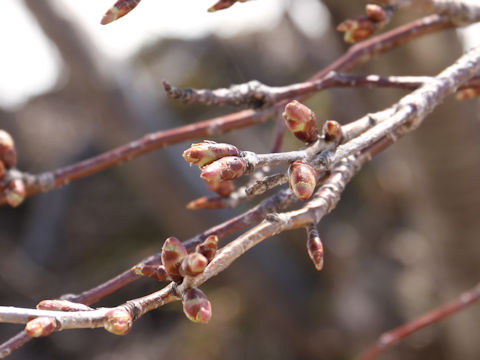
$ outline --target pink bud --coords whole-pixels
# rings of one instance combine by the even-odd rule
[[[195,276],[203,272],[206,267],[208,263],[207,258],[201,254],[197,253],[192,253],[185,257],[182,262],[179,271],[182,276]]]
[[[318,271],[322,270],[324,263],[324,254],[323,245],[316,228],[312,228],[314,229],[310,229],[308,233],[307,248],[308,253],[315,266]]]
[[[342,128],[340,124],[336,121],[332,120],[327,120],[329,121],[326,121],[323,127],[323,131],[325,138],[326,141],[332,141],[336,143],[338,143],[342,140],[343,134]]]
[[[106,12],[101,21],[101,24],[104,25],[108,24],[126,15],[138,5],[141,0],[119,0]]]
[[[24,200],[26,196],[26,190],[24,182],[20,179],[15,179],[11,181],[10,182],[6,190],[5,191],[6,195],[6,199],[9,205],[13,207],[16,207],[20,205]]]
[[[299,139],[305,142],[313,142],[317,140],[318,136],[318,130],[316,122],[316,118],[314,112],[306,106],[295,100],[287,104],[284,111],[283,116],[290,131]]]
[[[209,235],[203,242],[197,246],[195,250],[196,252],[201,254],[206,257],[207,261],[210,262],[214,257],[218,248],[218,237],[215,235]]]
[[[116,308],[107,312],[104,317],[104,328],[108,331],[116,335],[126,335],[130,331],[132,327],[133,321],[132,317],[128,311],[122,308]]]
[[[56,330],[57,324],[55,318],[45,317],[38,317],[30,321],[25,325],[25,330],[28,335],[32,337],[43,337],[48,336]]]
[[[166,269],[164,265],[137,265],[139,266],[134,266],[132,269],[137,275],[149,277],[159,281],[167,281],[168,279],[168,275]]]
[[[84,304],[76,303],[67,300],[55,299],[52,300],[43,300],[37,304],[37,309],[44,310],[62,311],[66,312],[81,311],[90,311],[94,309]]]
[[[168,237],[163,246],[161,256],[163,265],[164,265],[167,273],[171,276],[179,275],[179,269],[182,261],[188,254],[187,250],[181,242],[177,238],[173,237]]]
[[[239,177],[244,174],[247,168],[247,163],[243,158],[235,156],[227,156],[215,161],[209,165],[205,166],[202,171],[201,176],[205,181],[210,182],[219,182],[227,180],[233,180]]]
[[[200,290],[195,288],[191,288],[184,291],[182,298],[183,308],[184,312],[188,319],[194,322],[201,323],[207,323],[210,319],[212,314],[211,305],[208,299],[204,293]]]
[[[205,141],[201,143],[192,144],[190,148],[184,151],[183,156],[186,161],[196,165],[200,167],[200,168],[217,160],[223,157],[230,156],[239,156],[240,152],[237,147],[229,144],[223,143],[216,143],[212,141]]]
[[[314,169],[309,165],[302,160],[298,160],[291,164],[289,168],[288,173],[290,187],[297,198],[302,200],[306,200],[310,198],[314,191],[316,186],[316,174]]]
[[[5,168],[9,169],[15,166],[17,162],[17,156],[13,139],[10,134],[3,130],[0,130],[0,162],[3,162]]]

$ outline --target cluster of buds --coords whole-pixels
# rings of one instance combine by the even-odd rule
[[[243,175],[247,169],[247,163],[241,156],[240,150],[236,147],[230,144],[220,143],[205,140],[201,143],[192,144],[190,148],[184,151],[183,156],[186,161],[199,167],[202,171],[201,176],[206,182],[210,189],[223,197],[228,197],[234,190],[234,185],[232,181]]]
[[[318,138],[319,133],[317,126],[316,117],[313,111],[298,101],[294,100],[286,105],[283,115],[288,129],[299,139],[304,142],[309,143],[315,142]]]
[[[101,24],[104,25],[108,24],[124,16],[134,9],[138,5],[141,0],[118,0],[104,15],[101,21]]]
[[[3,130],[0,130],[0,192],[3,192],[9,205],[16,207],[20,205],[24,200],[26,196],[26,186],[22,179],[13,179],[7,182],[5,180],[6,174],[8,170],[16,166],[17,160],[17,155],[14,142],[10,134]]]
[[[219,0],[219,1],[208,9],[209,12],[213,12],[231,7],[233,5],[237,2],[245,2],[249,0]]]
[[[312,195],[315,189],[316,185],[316,181],[317,175],[315,171],[309,164],[302,160],[298,160],[290,164],[288,171],[288,178],[290,187],[293,192],[298,199],[304,200],[308,200]]]
[[[104,328],[109,332],[116,335],[126,335],[131,329],[133,324],[133,320],[132,316],[129,311],[124,308],[118,307],[120,308],[115,308],[111,310],[106,313],[103,319],[104,323]]]
[[[337,30],[344,33],[344,40],[349,43],[354,43],[364,39],[370,36],[381,27],[389,20],[391,14],[379,5],[373,4],[368,4],[366,7],[366,11],[367,15],[365,16],[349,19],[341,23],[337,26]]]

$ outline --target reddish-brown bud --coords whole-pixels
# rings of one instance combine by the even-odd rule
[[[168,237],[163,246],[161,256],[162,262],[165,267],[167,274],[171,276],[180,275],[179,270],[181,264],[183,260],[188,254],[187,250],[181,242],[177,238],[173,237]]]
[[[249,0],[219,0],[217,3],[208,9],[208,12],[214,12],[218,10],[222,10],[230,7],[236,3],[237,2],[245,2]]]
[[[196,247],[195,251],[198,253],[202,254],[207,260],[209,262],[213,259],[215,255],[218,248],[218,237],[215,235],[210,235],[200,244]]]
[[[1,160],[0,163],[0,180],[4,178],[6,171],[6,169],[4,164]]]
[[[195,276],[203,272],[207,265],[208,265],[208,261],[206,257],[201,254],[195,252],[190,254],[184,258],[181,264],[179,271],[182,276]]]
[[[480,88],[464,88],[466,89],[459,90],[456,94],[456,99],[459,100],[469,100],[474,98],[480,96]]]
[[[210,182],[219,182],[227,180],[233,180],[239,177],[244,174],[247,168],[247,163],[243,158],[235,156],[227,156],[215,161],[212,163],[204,167],[201,176],[205,181]]]
[[[55,299],[52,300],[43,300],[37,304],[37,309],[44,310],[62,311],[66,312],[83,311],[90,311],[94,309],[84,304],[76,303],[67,300]]]
[[[104,317],[104,328],[111,333],[118,335],[126,335],[130,331],[132,327],[133,321],[131,314],[125,309],[121,308],[116,308],[107,312]]]
[[[337,26],[337,30],[344,33],[344,40],[349,43],[354,43],[364,39],[368,37],[374,33],[376,29],[376,24],[369,18],[364,18],[360,18],[348,19]]]
[[[337,121],[331,120],[329,120],[324,123],[323,128],[323,132],[326,141],[332,141],[336,143],[338,143],[342,140],[343,134],[342,127]]]
[[[225,180],[227,181],[213,182],[206,182],[210,190],[217,193],[219,195],[223,197],[227,197],[235,190],[235,186],[233,181],[231,180]]]
[[[306,106],[299,102],[295,100],[287,104],[284,111],[283,116],[290,131],[299,139],[305,142],[313,142],[317,140],[318,136],[318,130],[316,122],[316,118],[314,112]]]
[[[20,179],[15,179],[11,181],[10,181],[7,188],[5,189],[6,197],[7,202],[10,206],[15,207],[19,206],[24,200],[26,196],[26,188],[24,182]]]
[[[225,201],[223,198],[217,197],[212,198],[204,196],[191,201],[186,205],[187,209],[191,210],[210,209],[218,209],[223,208],[227,205],[225,205]]]
[[[200,290],[195,288],[191,288],[184,291],[182,298],[183,308],[184,312],[188,319],[194,322],[201,323],[207,323],[210,319],[212,314],[211,305],[208,299],[204,293]]]
[[[167,281],[168,279],[168,275],[166,269],[164,265],[137,265],[139,266],[134,266],[132,269],[137,275],[149,277],[159,281]]]
[[[366,7],[366,11],[367,15],[372,21],[377,22],[381,22],[386,20],[387,18],[387,14],[383,8],[379,5],[375,4],[367,4]]]
[[[141,0],[119,0],[106,12],[101,21],[101,24],[104,25],[108,24],[124,16],[136,7]]]
[[[310,198],[314,191],[316,186],[316,174],[314,169],[309,165],[302,160],[298,160],[291,164],[289,168],[288,173],[290,187],[297,198],[302,200],[306,200]]]
[[[227,156],[239,156],[240,152],[238,148],[230,144],[222,143],[217,143],[210,141],[205,140],[204,142],[200,143],[192,144],[190,148],[184,151],[183,156],[186,161],[197,166],[202,167],[213,162],[214,161]]]
[[[17,156],[13,139],[10,134],[5,131],[0,129],[0,161],[4,164],[7,169],[9,169],[15,166],[17,162]]]
[[[316,228],[310,228],[308,231],[307,250],[309,255],[315,266],[318,271],[322,270],[324,263],[324,254],[323,245]]]
[[[56,320],[54,318],[46,317],[38,317],[30,321],[25,325],[25,330],[28,335],[32,337],[43,337],[48,336],[56,330],[57,324]]]

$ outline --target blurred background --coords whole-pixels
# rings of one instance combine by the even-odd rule
[[[12,359],[308,359],[350,359],[370,345],[381,333],[456,297],[479,281],[480,225],[480,117],[478,100],[463,102],[448,100],[412,135],[400,141],[368,164],[348,187],[337,209],[318,226],[326,249],[325,270],[316,272],[305,250],[304,230],[281,234],[252,249],[227,270],[201,287],[211,300],[214,316],[208,325],[195,325],[184,318],[180,303],[168,305],[141,318],[127,337],[117,337],[101,330],[65,331],[30,343],[12,355]],[[106,27],[98,23],[114,0],[3,0],[0,16],[0,127],[10,132],[16,140],[20,169],[36,173],[71,164],[136,139],[147,133],[194,122],[234,111],[230,108],[216,108],[178,103],[167,99],[160,82],[165,79],[180,87],[217,88],[256,79],[272,86],[302,81],[337,58],[348,48],[334,28],[343,19],[363,14],[364,1],[328,0],[255,0],[212,14],[205,13],[213,0],[165,1],[144,0],[130,15]],[[249,208],[250,203],[228,211],[186,211],[186,202],[209,193],[195,169],[188,166],[180,156],[192,141],[157,151],[49,193],[30,198],[19,208],[0,207],[0,304],[31,307],[40,300],[86,290],[114,276],[149,255],[158,252],[168,235],[186,239]],[[448,31],[426,37],[381,56],[356,70],[357,74],[434,75],[453,62],[463,51],[478,42],[478,25],[461,32]],[[419,333],[386,352],[382,359],[480,359],[480,307],[473,307],[456,316]],[[332,118],[344,123],[389,106],[406,92],[396,89],[340,89],[321,92],[307,102],[321,121]],[[274,140],[274,122],[213,138],[261,153],[269,152]],[[162,285],[144,278],[102,301],[98,306],[112,306],[157,290]],[[23,327],[1,324],[0,341],[8,339]],[[400,12],[388,29],[420,16],[416,13]],[[287,133],[283,150],[297,149],[301,144]]]

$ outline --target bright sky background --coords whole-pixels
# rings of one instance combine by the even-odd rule
[[[237,4],[226,10],[213,13],[205,12],[216,0],[143,0],[133,12],[122,19],[106,26],[99,25],[102,15],[116,0],[55,0],[61,8],[73,15],[73,21],[78,21],[85,29],[96,46],[109,56],[120,60],[126,58],[138,49],[142,44],[150,42],[162,36],[197,37],[213,32],[222,36],[231,36],[238,32],[267,31],[279,21],[285,8],[288,8],[299,26],[308,34],[319,34],[329,25],[326,10],[315,0],[255,0],[245,3]],[[0,14],[0,50],[0,106],[18,106],[30,96],[43,92],[55,84],[60,61],[55,49],[42,34],[35,22],[19,0],[2,0],[2,10]],[[468,47],[480,44],[480,31],[480,25],[476,25],[465,31]]]

